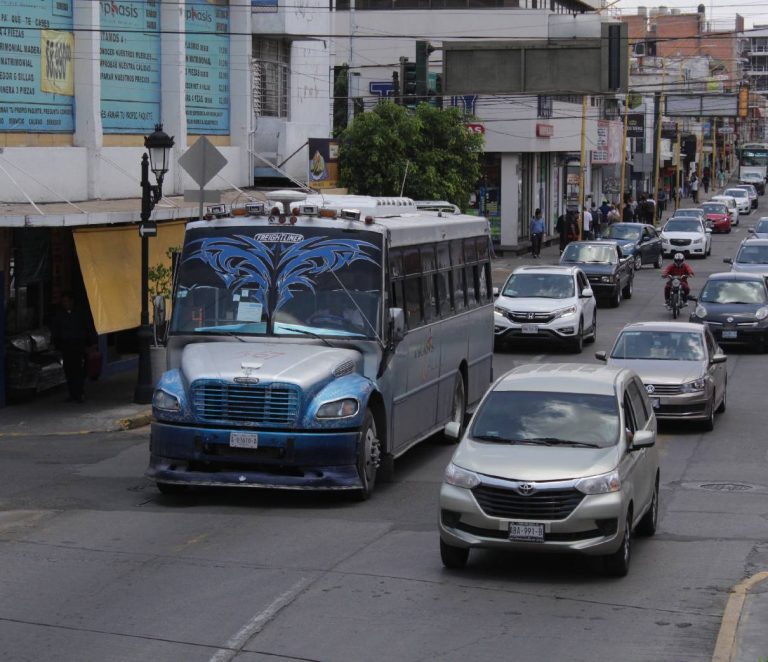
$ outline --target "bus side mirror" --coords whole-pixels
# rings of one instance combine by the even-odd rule
[[[392,340],[395,342],[402,340],[405,334],[405,315],[402,308],[390,308],[389,312]]]

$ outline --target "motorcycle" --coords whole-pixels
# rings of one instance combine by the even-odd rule
[[[682,286],[683,280],[687,281],[687,277],[683,276],[667,276],[667,279],[671,281],[669,297],[667,303],[667,307],[672,313],[673,319],[677,319],[682,308],[687,306],[687,300],[684,294]]]

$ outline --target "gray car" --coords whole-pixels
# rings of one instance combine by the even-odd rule
[[[731,265],[731,271],[737,272],[756,273],[768,278],[768,239],[758,239],[746,238],[740,245],[735,258],[724,258],[724,262]]]
[[[726,356],[722,351],[708,328],[700,324],[676,322],[643,322],[628,325],[621,331],[610,353],[598,352],[596,358],[607,362],[609,366],[630,368],[638,374],[642,380],[658,419],[682,419],[702,421],[706,430],[714,429],[715,413],[725,411],[727,387]]]
[[[632,531],[652,536],[656,529],[658,514],[659,461],[656,446],[656,419],[640,378],[627,368],[577,364],[540,364],[519,366],[497,380],[484,397],[445,472],[439,499],[440,554],[446,568],[464,567],[473,548],[537,552],[567,552],[603,556],[605,568],[610,574],[625,575],[630,567]],[[459,436],[459,425],[448,423],[446,434]]]
[[[763,239],[768,239],[768,217],[762,217],[758,219],[754,227],[748,228],[747,232],[750,234],[750,238]]]

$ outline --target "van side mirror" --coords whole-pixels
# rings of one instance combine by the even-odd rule
[[[655,434],[653,431],[645,430],[639,430],[634,433],[631,445],[631,450],[637,450],[654,446],[655,444]]]
[[[405,332],[405,316],[403,308],[389,308],[389,318],[391,329],[391,337],[394,342],[398,342],[403,339]]]

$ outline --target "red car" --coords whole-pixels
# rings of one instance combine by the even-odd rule
[[[713,233],[731,233],[731,224],[730,215],[727,208],[724,204],[715,202],[705,202],[701,206],[705,213],[705,221],[711,226]]]

